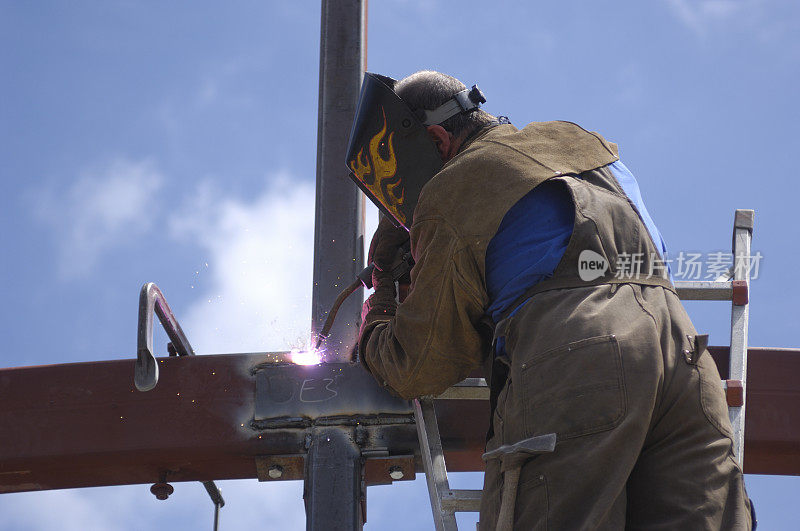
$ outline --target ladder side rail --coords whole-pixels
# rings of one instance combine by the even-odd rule
[[[754,210],[737,209],[735,214],[732,246],[734,265],[733,281],[744,281],[749,295],[742,305],[733,300],[731,308],[731,329],[729,379],[738,380],[742,382],[742,406],[729,407],[729,415],[733,430],[735,455],[740,467],[744,466],[744,442],[747,364],[747,356],[749,317],[750,259],[752,234],[754,223]]]
[[[421,453],[436,531],[458,531],[454,511],[443,508],[442,499],[450,490],[438,423],[432,399],[421,398],[414,400],[414,411]]]

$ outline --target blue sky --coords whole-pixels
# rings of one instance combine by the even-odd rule
[[[137,291],[145,281],[156,281],[166,294],[194,347],[201,353],[285,350],[309,332],[318,78],[319,6],[317,2],[144,2],[0,2],[0,161],[4,296],[2,309],[3,367],[134,357]],[[794,124],[800,120],[800,5],[790,0],[667,0],[648,2],[471,2],[373,0],[369,10],[368,69],[398,78],[423,68],[448,72],[485,90],[488,111],[509,116],[516,125],[553,118],[574,121],[619,143],[622,158],[638,179],[649,210],[673,252],[728,251],[734,208],[756,209],[754,248],[765,256],[752,290],[750,345],[798,347],[795,268],[798,261],[796,208],[799,186],[793,174],[800,143]],[[170,501],[158,503],[144,485],[0,496],[0,530],[91,530],[190,529],[210,527],[211,505],[201,484],[178,484]],[[223,529],[302,529],[304,524],[300,482],[264,485],[254,481],[220,482],[228,504],[222,511]],[[369,489],[368,529],[429,529],[431,522],[423,480]],[[786,529],[796,526],[800,478],[748,476],[747,481],[764,529]],[[688,305],[698,329],[709,332],[713,344],[728,343],[729,308],[720,302]],[[481,481],[476,474],[454,476],[458,487],[476,487]]]

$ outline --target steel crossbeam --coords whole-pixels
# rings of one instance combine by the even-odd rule
[[[5,397],[0,411],[0,492],[9,492],[157,482],[163,470],[170,482],[258,477],[257,460],[271,456],[292,456],[301,463],[306,453],[305,438],[308,429],[322,422],[364,422],[363,428],[370,446],[386,448],[389,455],[417,455],[416,471],[422,471],[411,405],[383,414],[369,413],[372,391],[365,394],[360,411],[332,398],[331,409],[306,417],[298,416],[294,424],[268,426],[263,418],[255,423],[258,371],[251,370],[263,362],[280,361],[282,354],[234,354],[159,358],[160,380],[156,389],[146,393],[137,392],[132,381],[134,359],[0,369],[0,396]],[[748,358],[747,418],[745,466],[746,473],[800,475],[800,394],[795,375],[800,374],[800,350],[750,348]],[[488,415],[488,400],[435,400],[444,451],[449,471],[481,471]],[[314,373],[317,381],[305,385],[338,388],[318,379],[348,373],[336,386],[371,378],[356,364],[329,364],[330,376]],[[728,377],[728,347],[710,347],[723,379]],[[295,365],[294,385],[301,389],[309,368]],[[392,398],[376,385],[376,402]],[[278,479],[301,479],[301,473]],[[299,395],[287,399],[299,402]]]

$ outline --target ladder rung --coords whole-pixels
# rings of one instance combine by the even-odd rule
[[[482,490],[472,490],[454,489],[445,492],[442,497],[442,509],[446,511],[459,512],[479,512],[480,508],[480,503]]]
[[[675,281],[675,285],[679,298],[683,300],[731,300],[733,296],[733,283],[729,281]]]
[[[448,389],[436,398],[440,399],[484,400],[488,400],[490,396],[489,388],[484,378],[468,378],[456,384],[452,387]]]

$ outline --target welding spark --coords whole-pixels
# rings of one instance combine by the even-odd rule
[[[305,349],[293,348],[290,352],[290,357],[292,362],[299,365],[317,365],[321,363],[322,359],[320,350],[312,348]]]

